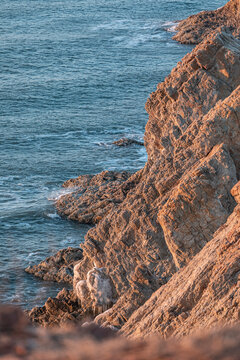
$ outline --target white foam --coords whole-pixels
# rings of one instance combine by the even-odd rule
[[[61,217],[55,212],[56,213],[48,213],[47,216],[48,217],[52,219],[56,219]]]
[[[168,21],[164,23],[163,22],[163,26],[166,31],[171,32],[176,32],[176,29],[179,23],[180,22],[174,22]]]
[[[48,198],[49,201],[55,201],[59,200],[62,196],[72,193],[78,188],[76,187],[72,187],[70,188],[63,188],[52,192]]]

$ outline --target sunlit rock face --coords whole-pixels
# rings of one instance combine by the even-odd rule
[[[226,223],[220,227],[213,237],[208,243],[190,262],[187,266],[174,275],[170,281],[153,294],[151,298],[141,307],[135,312],[121,330],[124,335],[133,338],[146,337],[153,333],[158,333],[164,337],[175,336],[179,337],[214,327],[218,325],[224,326],[239,323],[240,319],[240,196],[240,181],[232,188],[232,194],[238,203],[233,212],[229,217]]]
[[[167,283],[174,273],[188,264],[195,255],[213,238],[213,234],[224,224],[236,205],[231,190],[240,177],[240,117],[240,42],[226,30],[210,36],[200,44],[177,65],[163,83],[159,84],[156,91],[150,95],[146,105],[149,116],[145,134],[145,145],[149,156],[145,167],[122,183],[118,190],[126,188],[125,198],[102,218],[98,225],[88,232],[83,248],[83,258],[78,266],[79,280],[87,280],[87,274],[93,267],[104,268],[111,282],[114,307],[96,318],[99,324],[110,325],[120,328],[128,320],[132,313],[144,303],[156,289]]]
[[[203,11],[195,15],[193,15],[184,20],[180,21],[180,22],[176,28],[177,34],[173,38],[173,39],[185,44],[197,44],[204,40],[209,34],[217,30],[219,27],[224,26],[236,37],[240,37],[240,0],[229,0],[226,5],[214,11]]]

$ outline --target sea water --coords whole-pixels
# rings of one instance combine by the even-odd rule
[[[0,302],[18,304],[27,308],[42,304],[48,296],[54,296],[62,286],[58,284],[39,280],[24,272],[25,267],[38,262],[62,248],[70,246],[77,246],[82,242],[89,227],[60,218],[57,214],[53,205],[54,199],[62,195],[61,184],[67,179],[88,173],[93,174],[106,170],[127,170],[133,172],[143,167],[147,159],[144,147],[139,146],[121,147],[113,146],[112,142],[123,137],[141,140],[148,117],[144,105],[149,95],[177,63],[193,47],[179,44],[171,39],[176,21],[205,9],[215,9],[224,5],[226,1],[138,0],[0,0],[0,120],[1,124],[0,153]]]

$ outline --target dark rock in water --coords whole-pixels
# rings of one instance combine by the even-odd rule
[[[118,140],[113,142],[114,145],[121,146],[126,146],[135,145],[144,146],[144,143],[143,142],[128,138],[122,138]]]
[[[62,196],[56,201],[55,205],[57,210],[60,215],[65,216],[69,219],[88,224],[96,224],[111,211],[114,211],[125,198],[128,192],[134,185],[129,178],[131,177],[131,173],[127,172],[104,171],[96,175],[82,175],[75,179],[70,179],[63,184],[63,187],[71,189],[74,188],[72,192]]]
[[[76,296],[73,291],[64,289],[59,292],[56,298],[49,297],[43,307],[35,307],[30,311],[27,312],[27,314],[32,323],[44,326],[52,327],[58,325],[62,325],[69,322],[74,323],[78,323],[83,320],[83,312],[79,304]]]
[[[47,258],[43,261],[37,265],[30,266],[25,269],[26,272],[34,275],[44,280],[59,282],[64,282],[72,284],[73,279],[73,268],[75,264],[81,260],[83,256],[81,248],[75,248],[69,247],[59,251],[54,255]]]
[[[182,20],[176,28],[177,34],[173,36],[173,39],[185,44],[198,44],[207,37],[210,33],[214,31],[221,26],[227,27],[232,33],[236,37],[240,37],[240,4],[239,0],[231,0],[224,6],[214,11],[203,11],[195,15],[193,15],[184,20]]]

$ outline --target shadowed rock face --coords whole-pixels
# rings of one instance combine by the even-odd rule
[[[173,36],[173,39],[185,44],[198,44],[203,40],[211,33],[216,30],[221,26],[225,26],[236,37],[240,37],[240,0],[230,0],[225,6],[221,8],[214,11],[203,11],[195,15],[193,15],[184,20],[180,21],[180,22],[176,29],[177,30],[177,34]]]
[[[67,327],[59,329],[46,329],[32,328],[27,322],[22,312],[18,309],[5,306],[0,308],[0,354],[1,358],[15,360],[19,359],[36,360],[86,360],[110,360],[114,359],[119,360],[143,360],[147,359],[162,360],[230,360],[238,360],[240,351],[240,330],[238,327],[230,328],[210,333],[202,333],[197,336],[183,338],[180,342],[176,340],[164,341],[158,337],[154,337],[145,341],[132,342],[120,337],[117,337],[115,332],[92,325],[83,327]]]

